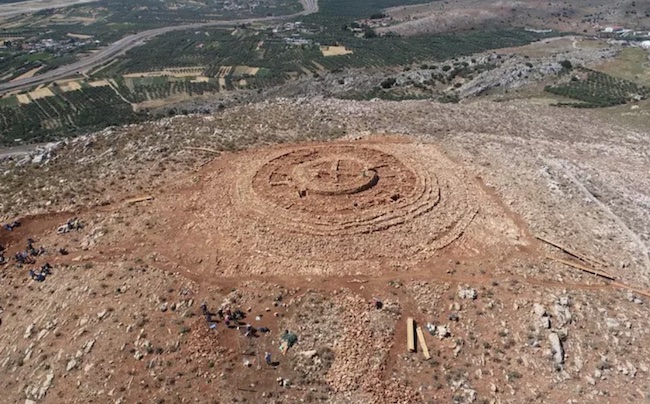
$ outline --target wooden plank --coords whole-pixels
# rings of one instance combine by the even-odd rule
[[[149,195],[147,196],[141,197],[128,199],[123,202],[126,204],[131,204],[146,201],[153,200],[154,198],[153,196]]]
[[[416,331],[418,342],[422,350],[424,358],[428,360],[429,359],[431,358],[430,355],[424,336],[424,334],[421,327],[417,325]]]
[[[650,298],[650,291],[646,291],[634,288],[630,286],[617,282],[613,282],[612,285],[618,288],[627,290],[644,296],[648,298]]]
[[[414,319],[408,316],[407,321],[407,348],[409,352],[415,352],[416,350],[415,345],[414,324]]]
[[[548,244],[557,248],[572,256],[581,260],[584,262],[592,265],[595,264],[607,267],[607,264],[601,261],[594,258],[588,257],[582,254],[576,252],[566,247],[554,242],[544,238],[540,236],[536,236],[537,239]]]
[[[599,276],[609,280],[615,280],[614,276],[608,274],[604,272],[596,270],[592,268],[587,267],[578,263],[561,259],[550,256],[546,256],[546,258],[559,262],[571,267],[587,272],[591,274]]]

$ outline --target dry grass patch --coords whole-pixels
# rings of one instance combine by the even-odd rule
[[[348,49],[344,46],[323,46],[319,49],[321,49],[321,53],[326,57],[331,56],[339,56],[344,55],[353,54],[353,51]]]

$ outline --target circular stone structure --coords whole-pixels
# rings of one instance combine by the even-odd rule
[[[372,232],[402,223],[409,218],[430,211],[440,199],[436,178],[420,174],[422,170],[411,166],[392,155],[367,147],[331,146],[309,147],[284,152],[274,157],[259,168],[253,177],[249,187],[242,189],[257,210],[277,219],[279,227],[310,234],[325,236]]]
[[[229,250],[223,255],[234,254],[245,259],[252,272],[267,273],[273,262],[286,267],[296,267],[296,271],[312,273],[306,268],[319,267],[318,273],[334,271],[334,267],[362,261],[416,260],[450,244],[462,234],[477,212],[476,189],[472,182],[457,165],[448,159],[434,145],[377,141],[359,141],[280,146],[231,155],[221,160],[215,171],[208,174],[194,209],[203,213],[195,225],[208,233],[217,229],[222,239],[233,240],[229,245],[217,246]]]

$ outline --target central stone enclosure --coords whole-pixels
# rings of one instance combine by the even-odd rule
[[[252,180],[253,200],[260,211],[265,211],[273,217],[285,219],[280,222],[298,231],[321,235],[336,235],[342,233],[363,233],[389,227],[431,210],[439,200],[439,191],[435,177],[421,174],[420,170],[390,154],[368,147],[340,145],[325,147],[307,147],[286,152],[272,158],[257,171]]]
[[[373,168],[368,168],[365,162],[353,159],[327,158],[323,158],[311,162],[300,164],[294,168],[292,178],[298,188],[298,192],[301,197],[306,196],[307,191],[317,194],[329,196],[358,193],[369,189],[377,184],[379,179],[377,171]],[[275,185],[283,185],[285,182],[280,182]]]

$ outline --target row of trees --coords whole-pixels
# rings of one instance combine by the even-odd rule
[[[587,75],[585,77],[575,76],[569,81],[563,84],[554,86],[547,86],[545,90],[551,93],[583,102],[581,103],[563,103],[560,105],[565,105],[583,108],[606,107],[624,104],[630,101],[646,98],[650,93],[650,88],[638,85],[630,81],[613,77],[607,74],[587,69],[581,68],[579,72]]]
[[[89,131],[101,129],[108,126],[119,125],[138,121],[146,116],[134,113],[130,105],[123,100],[109,87],[98,87],[83,89],[35,100],[29,104],[12,107],[0,108],[0,142],[4,145],[14,144],[14,139],[21,139],[26,142],[34,142],[47,141]]]

